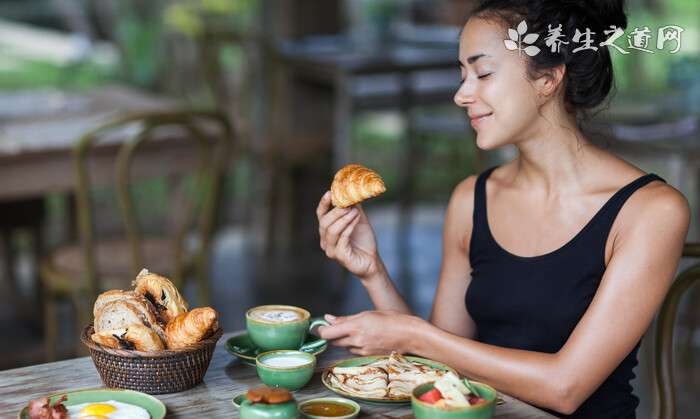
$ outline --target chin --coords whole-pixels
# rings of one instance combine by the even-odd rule
[[[485,134],[481,134],[477,133],[476,138],[476,144],[479,149],[486,151],[497,149],[503,145],[503,142],[496,139]]]

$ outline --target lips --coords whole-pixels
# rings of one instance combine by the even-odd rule
[[[471,125],[475,128],[481,124],[485,121],[489,119],[493,112],[488,112],[490,113],[486,113],[477,115],[469,115]]]

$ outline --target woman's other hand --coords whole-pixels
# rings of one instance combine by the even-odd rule
[[[318,328],[319,335],[335,346],[346,347],[351,353],[362,356],[381,354],[388,354],[394,351],[401,353],[410,352],[411,337],[415,331],[420,329],[420,324],[425,323],[422,319],[414,316],[393,311],[366,311],[351,316],[337,317],[328,314],[324,317],[331,325]]]

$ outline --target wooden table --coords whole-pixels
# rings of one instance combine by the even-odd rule
[[[224,350],[223,344],[232,333],[224,335],[218,344],[203,384],[184,392],[156,396],[166,405],[168,412],[167,418],[214,417],[238,417],[238,413],[231,401],[234,396],[250,388],[261,384],[254,367],[243,364]],[[83,388],[94,388],[103,386],[92,361],[89,357],[75,359],[4,371],[0,372],[0,417],[13,418],[31,399],[52,393]],[[304,388],[294,393],[297,400],[301,401],[317,397],[335,395],[322,385],[319,372],[336,360],[351,357],[344,349],[333,348],[319,356],[317,370],[311,382]],[[496,407],[495,419],[545,419],[554,417],[517,399],[501,394],[505,402]],[[362,410],[361,417],[367,417],[388,419],[412,417],[410,405],[395,405],[383,406],[361,403]]]

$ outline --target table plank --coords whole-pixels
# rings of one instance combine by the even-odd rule
[[[202,384],[185,392],[156,396],[167,406],[169,418],[203,417],[239,417],[238,413],[231,401],[234,396],[253,387],[261,384],[253,367],[243,364],[225,351],[223,344],[232,333],[223,336],[216,348],[212,361]],[[52,393],[77,389],[103,387],[92,360],[88,357],[74,359],[10,370],[0,372],[0,417],[13,417],[32,399]],[[302,389],[294,393],[296,400],[302,401],[317,397],[335,395],[321,384],[320,372],[334,362],[340,359],[352,357],[345,349],[333,348],[319,356],[317,370],[311,382]],[[496,407],[495,419],[547,419],[553,416],[509,396],[501,394],[505,403]],[[410,405],[387,405],[383,406],[360,403],[362,408],[361,417],[381,419],[395,419],[412,417]]]

